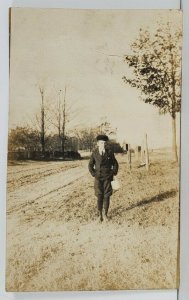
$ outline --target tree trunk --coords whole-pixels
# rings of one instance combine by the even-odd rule
[[[62,149],[63,159],[65,155],[65,140],[66,138],[65,133],[66,127],[65,129],[66,125],[66,88],[65,86],[64,99],[62,110],[63,119],[62,128]]]
[[[172,150],[174,155],[174,159],[177,163],[178,161],[177,147],[176,138],[176,114],[172,115]]]
[[[175,69],[174,58],[173,54],[171,50],[172,49],[170,46],[171,64],[171,70],[172,88],[172,110],[171,114],[172,118],[172,148],[174,159],[177,163],[178,161],[177,147],[176,140],[176,95],[175,86],[176,82],[175,77]],[[171,45],[171,42],[170,43]]]
[[[42,150],[42,154],[45,155],[45,125],[44,112],[44,108],[42,108],[41,115],[41,140]]]
[[[60,143],[59,145],[61,150],[62,144],[61,129],[61,94],[62,90],[59,91],[58,107],[58,129],[59,143]]]
[[[39,88],[41,95],[41,141],[42,153],[44,157],[45,155],[45,114],[44,99],[44,92],[43,88],[39,87]]]

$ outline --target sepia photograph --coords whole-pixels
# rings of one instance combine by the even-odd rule
[[[10,9],[10,79],[7,186],[6,239],[6,292],[41,291],[75,291],[173,289],[179,288],[179,271],[180,177],[180,128],[181,114],[182,12],[178,10],[61,9],[14,8]]]

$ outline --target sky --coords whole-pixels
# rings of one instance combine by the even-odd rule
[[[50,109],[56,106],[58,98],[63,96],[63,91],[60,97],[60,90],[64,91],[66,85],[66,97],[67,105],[71,106],[74,113],[70,113],[70,121],[66,130],[88,126],[93,126],[105,119],[110,122],[113,128],[117,128],[117,140],[121,143],[125,141],[136,145],[140,144],[147,132],[149,147],[154,148],[171,146],[172,133],[171,128],[171,117],[167,115],[159,115],[158,109],[140,100],[140,92],[124,83],[122,77],[132,73],[123,59],[124,54],[131,53],[130,45],[136,38],[141,27],[147,27],[153,34],[159,23],[170,21],[177,26],[181,26],[181,15],[180,11],[162,10],[89,10],[59,9],[29,9],[17,8],[12,10],[11,17],[11,43],[10,54],[11,58],[10,71],[10,102],[9,129],[32,123],[40,108],[41,97],[38,86],[43,86],[45,92],[44,96],[45,102]],[[179,135],[179,117],[176,128]]]

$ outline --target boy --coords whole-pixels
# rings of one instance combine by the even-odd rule
[[[110,201],[110,197],[112,194],[112,190],[111,181],[113,180],[113,176],[117,175],[118,169],[118,163],[112,151],[105,146],[108,140],[108,136],[104,135],[98,135],[96,139],[97,139],[97,147],[92,153],[89,163],[88,167],[91,174],[95,179],[94,185],[95,193],[97,200],[97,206],[99,214],[99,221],[102,222],[103,220],[102,210],[104,205],[104,220],[108,222],[108,212]]]

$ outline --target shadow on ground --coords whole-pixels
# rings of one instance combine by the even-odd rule
[[[160,202],[164,201],[172,197],[175,197],[178,191],[177,189],[173,189],[168,191],[167,191],[156,195],[150,198],[144,199],[124,209],[121,205],[113,209],[111,212],[112,217],[116,216],[117,215],[121,216],[124,212],[131,210],[135,208],[140,207],[151,204],[151,203]]]
[[[126,208],[126,210],[130,210],[136,207],[145,206],[143,205],[149,204],[155,202],[160,202],[172,197],[176,196],[177,192],[177,190],[169,190],[171,191],[167,191],[154,196],[148,199],[144,199],[140,201],[135,204],[130,206],[131,207]]]

